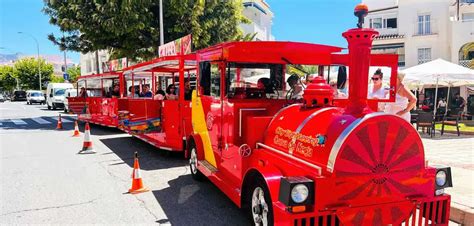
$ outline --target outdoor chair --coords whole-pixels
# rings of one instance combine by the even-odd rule
[[[417,132],[420,126],[423,130],[424,132],[424,128],[427,128],[428,135],[429,133],[432,138],[435,134],[435,124],[433,118],[433,113],[431,112],[419,112],[417,118],[416,122],[416,126]]]
[[[452,110],[451,111],[449,116],[445,116],[442,121],[441,134],[442,136],[444,132],[444,126],[447,125],[451,126],[455,126],[457,131],[458,136],[460,136],[459,123],[459,122],[461,119],[462,112],[461,109],[457,108]]]
[[[410,113],[411,118],[410,120],[410,124],[415,125],[416,125],[419,113],[423,111],[416,110],[412,110]]]

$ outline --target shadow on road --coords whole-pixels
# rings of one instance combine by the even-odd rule
[[[31,118],[26,118],[4,119],[0,120],[0,129],[5,130],[57,130],[58,116],[39,116]],[[114,128],[100,126],[91,124],[91,135],[101,136],[106,135],[111,135],[124,133],[121,130]],[[74,122],[77,118],[69,115],[61,115],[62,121],[62,125],[63,129],[59,131],[71,131],[71,134],[74,129]],[[79,122],[78,124],[80,132],[84,133],[85,123]],[[40,120],[40,122],[37,121]]]
[[[158,149],[136,138],[132,137],[119,137],[115,138],[109,138],[99,139],[105,145],[113,152],[126,164],[130,167],[133,167],[134,157],[134,153],[138,151],[140,166],[140,170],[153,170],[170,168],[174,167],[187,166],[187,160],[183,159],[182,153],[168,153],[168,151]]]
[[[124,132],[116,128],[108,127],[97,125],[90,123],[90,131],[91,135],[99,136],[110,135],[121,134],[125,134]],[[85,127],[85,123],[83,122],[79,122],[79,129],[83,134]]]
[[[173,180],[169,181],[169,187],[161,190],[156,190],[152,192],[168,218],[169,219],[158,219],[157,223],[176,225],[250,225],[244,213],[222,192],[210,182],[198,182],[193,180],[190,174],[180,176]]]

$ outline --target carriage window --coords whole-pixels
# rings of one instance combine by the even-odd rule
[[[216,97],[220,97],[220,74],[219,65],[215,63],[205,62],[201,62],[200,65],[200,86],[202,90],[202,94],[204,95]]]
[[[217,64],[211,64],[211,80],[210,82],[211,96],[216,97],[220,97],[220,79],[221,77],[219,68]]]
[[[390,85],[391,75],[391,69],[390,67],[378,66],[371,66],[369,69],[368,82],[369,80],[368,89],[368,93],[367,95],[368,99],[375,99],[388,100],[390,96],[389,94],[391,83]]]
[[[227,98],[240,99],[269,98],[278,99],[283,99],[286,97],[283,93],[283,65],[279,64],[253,64],[233,63],[229,63],[227,67],[226,76],[226,94]]]
[[[103,84],[103,95],[107,97],[114,97],[112,96],[119,97],[120,95],[120,88],[119,84],[118,79],[111,78],[107,78],[102,80]]]
[[[328,65],[330,66],[325,66],[321,68],[325,71],[322,72],[323,76],[333,90],[334,95],[334,99],[347,99],[349,94],[349,84],[348,86],[349,78],[349,68],[343,65]]]
[[[83,80],[78,80],[77,84],[77,88],[78,94],[81,88],[85,88],[86,87],[86,83],[85,80],[81,79]]]
[[[101,80],[99,79],[88,79],[87,82],[87,92],[90,97],[101,97],[102,95]]]

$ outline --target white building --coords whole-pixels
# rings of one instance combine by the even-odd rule
[[[247,0],[243,1],[244,9],[242,14],[252,22],[249,24],[240,24],[241,28],[245,34],[252,34],[256,33],[255,40],[262,41],[272,41],[276,39],[272,36],[271,31],[272,22],[273,18],[273,14],[268,4],[263,0]]]
[[[251,22],[250,24],[240,24],[241,28],[244,34],[252,34],[256,33],[255,40],[268,41],[275,40],[271,33],[271,28],[272,24],[273,14],[268,4],[263,0],[244,0],[243,3],[244,8],[242,14],[248,18]],[[84,75],[102,73],[102,68],[101,68],[104,63],[109,61],[109,52],[106,50],[101,50],[97,53],[99,60],[99,70],[97,70],[96,61],[96,52],[91,52],[84,54],[80,53],[80,59],[81,75]]]
[[[374,40],[373,52],[386,53],[395,53],[399,54],[399,66],[403,68],[412,66],[439,58],[466,66],[474,59],[474,46],[468,47],[470,43],[474,45],[474,0],[459,0],[459,8],[456,0],[363,0],[362,2],[368,5],[369,9],[369,14],[366,18],[364,26],[373,28],[380,32],[380,36]]]

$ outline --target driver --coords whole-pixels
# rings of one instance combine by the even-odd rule
[[[290,95],[289,98],[289,99],[294,100],[301,100],[303,97],[303,87],[300,80],[299,76],[295,74],[292,74],[287,80],[288,86],[289,84],[290,90],[287,92],[290,93],[286,96]]]

